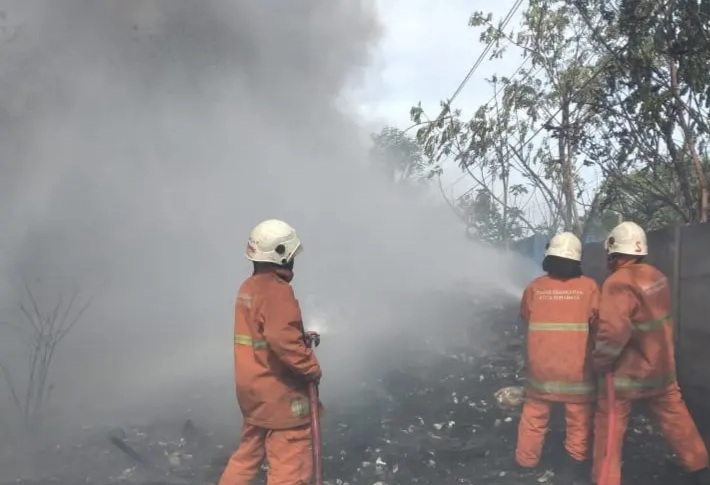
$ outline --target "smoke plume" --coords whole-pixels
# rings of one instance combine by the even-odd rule
[[[440,339],[450,330],[472,324],[477,302],[497,293],[515,293],[515,261],[465,240],[462,226],[445,207],[398,192],[368,167],[368,138],[349,113],[340,93],[361,80],[382,29],[374,6],[366,0],[254,1],[181,0],[53,1],[4,0],[0,26],[3,62],[0,66],[1,167],[0,188],[0,265],[2,320],[19,321],[14,309],[24,280],[37,290],[40,305],[50,305],[58,293],[74,283],[95,300],[83,320],[59,346],[52,372],[52,411],[68,423],[107,424],[192,413],[235,428],[238,420],[232,377],[232,328],[234,295],[251,268],[242,256],[248,231],[264,218],[282,218],[297,228],[306,248],[296,263],[295,290],[308,320],[325,328],[319,353],[324,366],[323,392],[327,407],[357,400],[357,380],[398,357],[398,339],[404,334]],[[10,338],[1,337],[4,364],[21,381],[23,352]]]

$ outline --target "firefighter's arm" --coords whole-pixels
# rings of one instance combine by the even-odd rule
[[[530,312],[529,309],[529,303],[530,287],[527,287],[524,291],[521,299],[520,308],[520,318],[524,321],[526,325],[529,321]]]
[[[637,308],[638,300],[629,286],[619,282],[606,282],[602,288],[599,306],[599,316],[596,327],[595,346],[592,355],[595,368],[602,373],[612,370],[614,363],[621,354],[628,343],[632,334],[632,324],[631,317]]]
[[[529,323],[530,312],[529,307],[530,291],[531,293],[530,287],[527,287],[524,291],[521,299],[520,306],[520,318],[517,325],[518,333],[525,335],[527,332],[527,326]]]
[[[271,351],[275,353],[277,357],[297,374],[308,380],[319,380],[321,376],[320,364],[312,350],[306,347],[303,337],[301,310],[290,285],[282,284],[276,284],[264,302],[262,311],[264,319],[264,336]]]
[[[600,294],[598,286],[594,281],[592,284],[590,295],[590,309],[588,320],[590,331],[592,338],[596,337],[599,315],[599,306]]]

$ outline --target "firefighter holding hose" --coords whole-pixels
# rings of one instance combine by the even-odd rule
[[[646,234],[637,224],[627,221],[614,228],[605,242],[608,266],[611,273],[602,286],[593,360],[595,368],[609,379],[610,392],[600,391],[595,418],[595,436],[593,480],[601,485],[621,485],[622,444],[633,401],[645,400],[665,438],[677,456],[682,467],[689,472],[698,484],[710,485],[710,474],[707,449],[683,400],[676,378],[674,349],[671,294],[667,278],[657,269],[644,261],[648,253]]]
[[[311,420],[308,389],[310,383],[318,382],[321,377],[320,365],[315,355],[307,344],[299,306],[290,283],[293,277],[294,258],[302,251],[301,241],[292,227],[281,220],[266,220],[255,227],[250,234],[245,257],[253,262],[253,274],[241,286],[236,300],[234,342],[235,372],[237,397],[243,417],[241,441],[237,450],[231,457],[218,485],[248,485],[254,480],[265,457],[269,465],[267,481],[268,485],[307,485],[311,483],[313,464],[311,452]]]
[[[554,236],[547,246],[542,268],[548,274],[534,280],[524,292],[521,304],[521,316],[527,328],[526,348],[527,352],[525,401],[519,425],[516,458],[517,464],[524,468],[534,468],[539,464],[550,417],[551,408],[555,404],[563,405],[566,419],[566,440],[567,461],[561,473],[568,483],[586,483],[592,421],[595,387],[590,359],[591,343],[590,330],[596,316],[599,291],[595,281],[583,275],[581,269],[582,243],[574,234],[567,232]]]

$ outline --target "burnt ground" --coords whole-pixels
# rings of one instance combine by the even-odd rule
[[[521,474],[515,470],[512,459],[515,443],[519,409],[508,411],[499,408],[493,395],[499,388],[519,384],[522,339],[500,322],[511,321],[509,313],[503,311],[493,319],[485,349],[472,353],[466,347],[432,354],[420,346],[410,359],[378,379],[362,383],[361,396],[367,407],[345,411],[331,409],[323,418],[324,454],[324,476],[329,485],[389,485],[428,484],[523,485],[555,482],[554,471],[562,453],[563,428],[559,413],[554,418],[547,441],[543,466],[537,472]],[[126,484],[215,484],[237,440],[222,442],[198,423],[166,422],[147,427],[94,432],[76,443],[61,444],[46,452],[42,462],[53,472],[42,479],[4,478],[7,484],[29,485],[52,484],[60,485],[121,483]],[[625,485],[684,484],[685,480],[672,463],[662,439],[643,414],[635,414],[630,425],[625,447]]]

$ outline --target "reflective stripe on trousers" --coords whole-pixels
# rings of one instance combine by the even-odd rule
[[[646,402],[664,437],[677,457],[682,468],[688,472],[697,471],[708,466],[709,462],[707,449],[683,400],[678,385],[671,385],[666,393],[640,400]],[[616,434],[611,452],[612,459],[607,485],[621,485],[622,451],[624,437],[632,407],[632,400],[617,398],[615,402]],[[595,432],[593,477],[595,482],[601,470],[601,465],[607,453],[606,449],[609,412],[609,402],[604,396],[598,400],[594,422]]]
[[[660,389],[666,387],[676,381],[676,376],[674,372],[665,376],[649,378],[635,378],[619,376],[615,376],[613,379],[615,390],[623,392],[626,391],[643,391],[655,389]]]
[[[596,389],[593,384],[588,382],[574,382],[552,381],[547,381],[532,379],[528,379],[527,384],[532,388],[540,392],[551,394],[584,395],[592,392]]]
[[[264,340],[258,340],[252,339],[252,337],[248,335],[244,334],[235,334],[234,339],[234,345],[242,345],[251,347],[255,349],[263,349],[267,347],[267,342]]]

